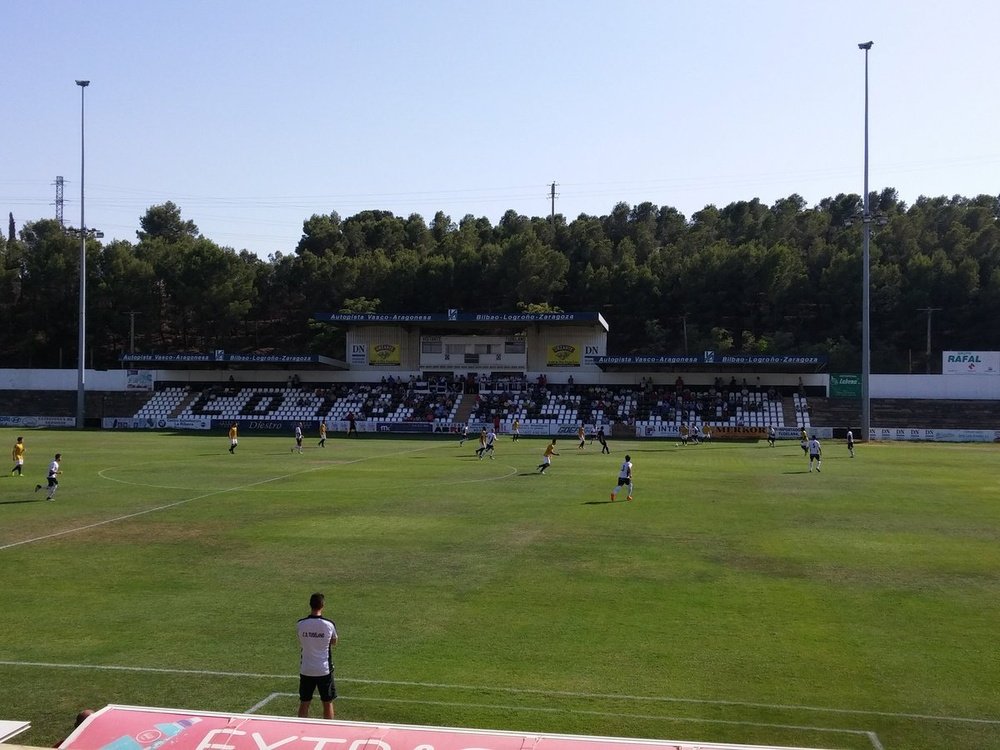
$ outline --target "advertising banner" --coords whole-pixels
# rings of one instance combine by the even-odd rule
[[[160,430],[208,430],[212,428],[213,422],[210,418],[178,418],[174,419],[162,418],[155,419],[151,418],[135,418],[114,417],[101,419],[102,429],[137,429]],[[228,421],[224,426],[228,429]]]
[[[581,364],[581,351],[580,347],[570,344],[557,344],[548,346],[547,353],[547,367],[579,367]]]
[[[874,427],[870,429],[870,439],[874,441],[916,441],[939,442],[966,442],[977,443],[1000,442],[1000,431],[990,430],[955,429],[942,429]]]
[[[76,423],[76,417],[34,416],[0,416],[0,427],[75,427]]]
[[[1000,375],[1000,352],[992,351],[944,351],[942,355],[942,374]]]
[[[149,370],[128,369],[126,376],[126,391],[153,391],[153,371]]]
[[[692,750],[706,747],[703,743],[515,732],[458,728],[341,721],[121,706],[112,705],[95,712],[60,745],[63,750],[155,750],[161,746],[166,750],[321,750],[335,748],[346,750],[458,750],[474,748],[478,750],[592,750],[599,748],[618,750]],[[749,750],[748,746],[712,743],[714,750]],[[780,750],[776,748],[754,745],[754,750]]]
[[[350,345],[349,364],[353,366],[364,365],[368,365],[368,352],[366,343],[354,343]]]
[[[397,344],[382,343],[370,347],[370,352],[369,365],[380,366],[397,366],[401,364],[401,346]]]
[[[860,398],[862,393],[862,386],[860,374],[831,374],[829,382],[829,396],[832,398]]]

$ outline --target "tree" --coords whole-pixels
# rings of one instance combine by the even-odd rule
[[[140,241],[159,239],[173,242],[186,238],[195,238],[200,236],[199,230],[193,221],[186,221],[181,218],[181,210],[173,203],[169,201],[163,204],[150,207],[140,221],[141,229],[137,231],[137,236]]]

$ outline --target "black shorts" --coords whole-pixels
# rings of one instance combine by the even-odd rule
[[[618,480],[618,485],[619,487],[631,484],[631,479],[626,477],[619,477]]]
[[[47,477],[47,486],[50,488],[58,486],[58,479],[55,477]]]
[[[330,674],[322,676],[308,676],[300,674],[299,692],[300,702],[307,702],[311,701],[315,691],[318,690],[321,701],[326,702],[330,702],[337,697],[335,684],[332,671]]]

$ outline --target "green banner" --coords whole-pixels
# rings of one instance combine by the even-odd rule
[[[861,381],[861,376],[858,374],[830,374],[830,383],[829,394],[831,398],[860,398],[862,394]]]

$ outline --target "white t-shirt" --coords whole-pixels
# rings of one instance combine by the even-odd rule
[[[625,461],[621,466],[619,477],[623,479],[631,479],[632,461]]]
[[[52,460],[49,466],[48,473],[48,478],[55,478],[59,472],[60,466],[59,462],[55,460]]]
[[[301,648],[300,674],[307,676],[324,676],[331,673],[333,668],[330,650],[332,642],[337,636],[335,624],[324,617],[311,615],[299,620],[297,624],[298,638]]]
[[[821,454],[821,447],[820,443],[817,439],[813,438],[809,443],[809,454],[817,456]]]

